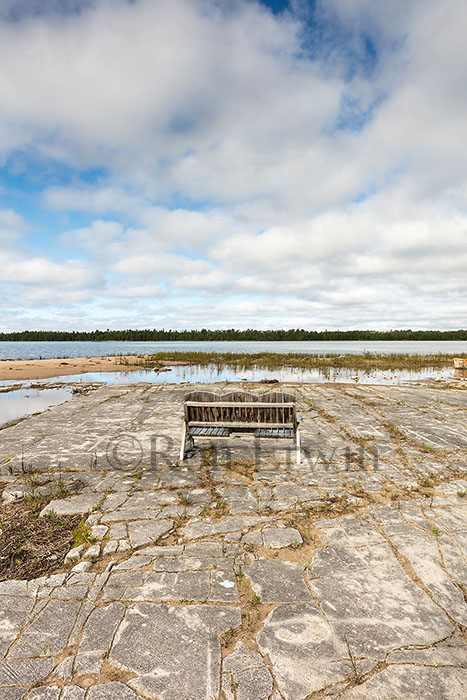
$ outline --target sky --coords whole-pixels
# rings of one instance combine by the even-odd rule
[[[0,330],[126,328],[299,328],[316,329],[466,328],[467,296],[467,3],[463,0],[43,0],[0,0]]]

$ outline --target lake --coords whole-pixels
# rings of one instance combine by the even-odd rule
[[[304,353],[320,355],[331,354],[362,354],[366,352],[385,354],[412,354],[429,355],[439,353],[458,354],[467,353],[467,341],[269,341],[143,341],[106,341],[102,342],[82,341],[33,341],[29,342],[17,341],[0,341],[0,359],[25,359],[88,357],[114,355],[134,355],[164,352],[189,352],[260,353],[299,354]]]

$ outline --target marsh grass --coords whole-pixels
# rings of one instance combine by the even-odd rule
[[[319,368],[375,369],[386,370],[433,368],[445,367],[453,364],[454,357],[467,357],[467,354],[451,354],[439,353],[430,355],[416,354],[382,354],[367,352],[360,354],[348,354],[344,355],[328,354],[312,354],[304,353],[298,354],[262,353],[218,353],[196,352],[164,352],[143,356],[131,360],[131,365],[159,370],[168,365],[201,365],[232,366],[245,368],[258,367],[273,369],[282,367]],[[125,365],[130,364],[129,358],[121,357],[118,362]]]

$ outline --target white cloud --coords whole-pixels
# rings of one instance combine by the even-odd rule
[[[314,11],[320,34],[307,35],[303,11],[275,16],[255,2],[200,0],[97,1],[78,13],[73,2],[62,13],[53,1],[38,14],[15,22],[0,21],[0,160],[17,149],[76,168],[102,169],[93,185],[74,178],[59,185],[55,180],[42,193],[43,208],[58,216],[77,211],[91,222],[84,226],[64,225],[55,249],[27,249],[33,227],[13,211],[0,212],[1,279],[23,299],[29,294],[49,305],[56,288],[56,323],[74,307],[82,309],[80,321],[105,319],[110,304],[115,324],[148,325],[148,316],[159,325],[308,326],[465,326],[461,301],[467,289],[467,171],[463,146],[467,139],[467,52],[464,36],[467,6],[462,0],[395,0],[391,2],[319,0]],[[118,304],[134,304],[135,315],[118,314]],[[67,260],[70,247],[76,259]]]
[[[54,287],[75,288],[91,287],[99,283],[99,275],[88,264],[73,260],[68,261],[62,264],[58,264],[48,259],[41,257],[33,257],[12,262],[4,261],[0,273],[0,282],[10,282],[34,285],[41,285]]]

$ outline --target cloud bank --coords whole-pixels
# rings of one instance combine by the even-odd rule
[[[0,292],[2,299],[2,330],[29,328],[166,327],[447,328],[465,327],[467,263],[467,168],[463,146],[467,139],[467,50],[463,33],[467,20],[467,7],[462,0],[428,0],[284,2],[280,9],[252,0],[104,0],[37,3],[4,1],[0,14]]]

